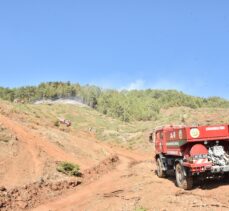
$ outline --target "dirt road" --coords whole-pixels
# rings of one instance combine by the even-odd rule
[[[150,210],[228,210],[229,208],[228,198],[229,194],[227,183],[216,181],[207,182],[204,186],[197,186],[193,191],[184,191],[176,187],[172,177],[168,179],[159,179],[154,173],[153,166],[151,162],[147,160],[143,161],[137,161],[126,157],[120,156],[120,163],[115,170],[112,171],[102,177],[98,180],[86,185],[82,184],[77,190],[71,192],[66,195],[63,195],[32,210],[35,211],[46,210],[52,211],[56,210],[75,211],[104,211],[102,210],[120,211],[124,210],[127,211],[140,210],[140,208]]]

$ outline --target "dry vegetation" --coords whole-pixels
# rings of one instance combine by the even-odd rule
[[[200,108],[194,109],[186,107],[177,107],[166,109],[161,109],[157,120],[151,121],[135,121],[128,123],[106,116],[88,107],[80,107],[73,105],[44,105],[22,104],[13,104],[6,102],[2,102],[0,106],[3,113],[4,113],[34,130],[37,130],[47,136],[51,139],[55,139],[55,137],[64,139],[66,134],[83,133],[89,133],[95,135],[100,140],[108,142],[111,144],[117,144],[130,149],[138,149],[147,150],[146,146],[148,146],[147,139],[148,134],[153,128],[161,125],[184,124],[188,125],[221,124],[229,122],[229,108]],[[72,124],[72,128],[66,128],[65,126],[56,124],[58,116],[71,120]],[[56,135],[56,129],[60,130],[60,134]],[[46,126],[51,129],[47,131]]]

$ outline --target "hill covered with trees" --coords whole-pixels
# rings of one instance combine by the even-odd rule
[[[72,84],[69,82],[49,82],[43,83],[37,86],[30,86],[15,88],[8,88],[0,87],[0,98],[4,100],[13,101],[18,98],[23,100],[28,103],[32,103],[37,100],[46,99],[72,98],[76,97],[82,101],[82,102],[106,115],[118,118],[124,121],[141,120],[149,120],[156,119],[159,113],[161,108],[177,107],[182,106],[193,108],[208,107],[215,107],[224,108],[229,107],[229,101],[218,97],[203,98],[191,96],[175,90],[154,90],[150,89],[144,90],[130,90],[132,91],[122,90],[124,91],[101,89],[100,87],[87,85],[83,86],[79,84]]]

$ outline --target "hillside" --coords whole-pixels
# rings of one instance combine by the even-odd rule
[[[148,141],[148,134],[155,126],[171,124],[186,124],[190,125],[224,123],[229,123],[229,108],[203,108],[175,107],[161,109],[154,121],[137,121],[125,122],[105,115],[91,108],[65,104],[41,105],[12,103],[5,101],[0,101],[0,124],[1,128],[0,137],[0,186],[6,186],[12,202],[4,202],[5,198],[0,193],[3,210],[18,210],[34,208],[38,206],[37,210],[91,210],[97,204],[97,210],[123,210],[136,210],[142,207],[151,210],[152,207],[161,209],[165,206],[173,207],[172,201],[177,202],[181,200],[186,201],[187,197],[191,197],[196,204],[190,203],[176,203],[176,208],[185,206],[189,209],[196,205],[204,210],[218,206],[222,209],[229,206],[226,199],[227,191],[222,183],[208,184],[192,191],[187,193],[175,187],[173,182],[157,178],[153,172],[155,168],[152,164],[152,157],[153,147]],[[59,161],[67,161],[79,165],[82,173],[86,176],[82,178],[75,178],[67,176],[56,170]],[[69,127],[56,124],[59,117],[71,120],[73,126]],[[163,181],[164,186],[161,197],[157,199],[158,192],[153,190],[160,190]],[[215,190],[205,191],[214,185],[222,186]],[[215,195],[221,191],[224,191],[224,195],[219,194],[215,200]],[[157,200],[152,204],[152,196]],[[159,201],[163,199],[163,205]],[[14,193],[15,187],[18,192]]]
[[[186,107],[174,107],[167,109],[161,109],[157,119],[153,121],[134,121],[126,123],[117,119],[104,115],[89,107],[84,107],[73,105],[58,104],[50,105],[17,104],[11,104],[6,101],[2,101],[0,108],[3,113],[11,118],[16,120],[27,127],[40,133],[45,133],[49,132],[51,134],[43,134],[49,136],[51,139],[56,137],[52,137],[51,131],[47,131],[47,127],[55,132],[59,132],[63,135],[81,133],[90,134],[94,136],[99,140],[103,140],[112,144],[118,144],[131,149],[142,149],[147,150],[146,143],[148,132],[152,130],[155,127],[161,125],[168,125],[173,124],[177,125],[184,124],[190,125],[228,123],[229,121],[229,109],[225,108],[202,108],[194,109]],[[72,124],[72,128],[66,128],[62,126],[58,127],[55,124],[57,120],[62,117],[71,120]]]
[[[207,98],[192,96],[186,94],[175,90],[154,90],[150,89],[144,90],[133,90],[129,91],[125,90],[114,90],[110,89],[108,90],[95,86],[88,85],[72,84],[69,82],[49,82],[45,83],[42,83],[37,86],[31,86],[15,88],[8,88],[0,87],[0,98],[4,100],[19,102],[32,103],[46,100],[53,102],[61,99],[65,99],[78,101],[81,105],[85,104],[101,113],[126,122],[137,121],[141,121],[157,120],[161,109],[167,109],[173,107],[178,107],[182,106],[192,108],[229,108],[229,101],[218,97],[211,97]]]

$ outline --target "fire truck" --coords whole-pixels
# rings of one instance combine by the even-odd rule
[[[155,143],[155,159],[157,167],[156,169],[157,177],[164,178],[170,170],[175,171],[177,186],[186,190],[192,189],[194,178],[201,176],[205,178],[229,174],[229,125],[213,125],[211,126],[165,126],[156,128],[150,135],[150,141]]]

